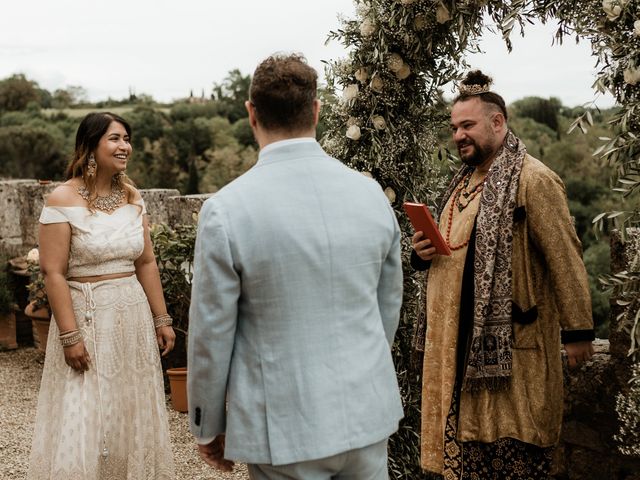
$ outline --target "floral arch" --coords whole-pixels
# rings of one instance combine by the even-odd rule
[[[640,0],[356,0],[356,18],[342,20],[340,28],[328,36],[349,48],[348,58],[329,62],[327,72],[329,91],[342,90],[341,100],[329,103],[326,115],[327,131],[323,141],[328,152],[358,170],[369,173],[381,184],[395,209],[404,232],[412,230],[400,212],[401,201],[417,199],[433,204],[446,181],[440,162],[449,153],[438,146],[438,132],[448,119],[441,94],[441,86],[460,78],[466,69],[465,53],[476,50],[488,16],[498,26],[510,50],[509,36],[516,30],[523,34],[529,21],[557,19],[559,26],[555,37],[560,41],[569,34],[590,42],[599,70],[594,79],[593,89],[601,92],[610,91],[621,109],[610,121],[614,135],[603,142],[594,155],[616,167],[618,187],[622,195],[630,196],[640,190]],[[411,342],[414,337],[414,324],[422,302],[421,276],[406,276],[404,306],[394,354],[405,405],[406,419],[391,445],[391,471],[394,478],[421,479],[418,465],[420,376]],[[601,224],[609,218],[618,228],[640,225],[640,206],[636,204],[629,209],[604,213],[595,219]],[[591,122],[591,114],[586,110],[573,124],[585,130]],[[636,301],[639,296],[637,287],[623,279]],[[409,238],[404,238],[404,256],[409,254]],[[633,280],[640,280],[637,271]],[[640,338],[640,326],[635,332]]]

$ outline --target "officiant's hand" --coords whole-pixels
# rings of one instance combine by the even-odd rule
[[[414,234],[412,238],[412,246],[415,251],[420,258],[425,261],[431,261],[436,255],[436,248],[431,246],[431,241],[427,238],[423,238],[424,236],[422,230]]]
[[[223,434],[215,437],[211,443],[204,445],[198,445],[199,456],[209,465],[212,467],[225,472],[232,472],[233,470],[234,462],[224,459],[225,439],[225,435]]]

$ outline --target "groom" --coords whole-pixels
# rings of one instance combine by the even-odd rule
[[[266,58],[255,70],[246,107],[260,152],[256,166],[207,200],[201,210],[195,254],[195,271],[190,312],[188,390],[191,428],[198,441],[201,458],[214,467],[230,471],[234,461],[247,462],[251,479],[387,479],[387,437],[396,431],[403,412],[390,350],[397,327],[402,296],[402,276],[400,256],[400,232],[391,206],[377,183],[328,156],[314,139],[320,106],[316,98],[317,74],[300,55],[278,56]]]

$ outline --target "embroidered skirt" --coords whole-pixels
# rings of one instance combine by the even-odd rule
[[[458,397],[456,388],[453,396],[451,408],[447,417],[444,439],[444,467],[443,476],[444,480],[549,480],[554,448],[544,448],[533,445],[511,438],[502,438],[492,443],[472,442],[458,442],[456,438],[458,418]]]
[[[91,361],[89,371],[77,373],[65,363],[63,350],[58,339],[59,330],[53,318],[50,327],[39,397],[27,480],[147,480],[169,480],[175,478],[159,353],[150,308],[144,291],[134,275],[129,277],[91,283],[69,282],[74,312],[78,327],[82,332]]]

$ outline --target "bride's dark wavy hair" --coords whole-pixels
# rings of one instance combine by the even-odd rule
[[[96,150],[100,140],[106,133],[110,124],[115,121],[121,124],[125,129],[131,139],[131,127],[129,123],[121,117],[115,114],[108,112],[91,112],[84,117],[78,127],[75,140],[75,149],[72,158],[67,167],[66,172],[67,179],[82,177],[90,196],[89,209],[93,209],[93,204],[97,196],[95,184],[96,180],[96,176],[90,177],[87,173],[88,160],[90,155]],[[114,181],[126,192],[128,203],[133,190],[129,187],[134,185],[132,181],[123,173],[114,176]]]

